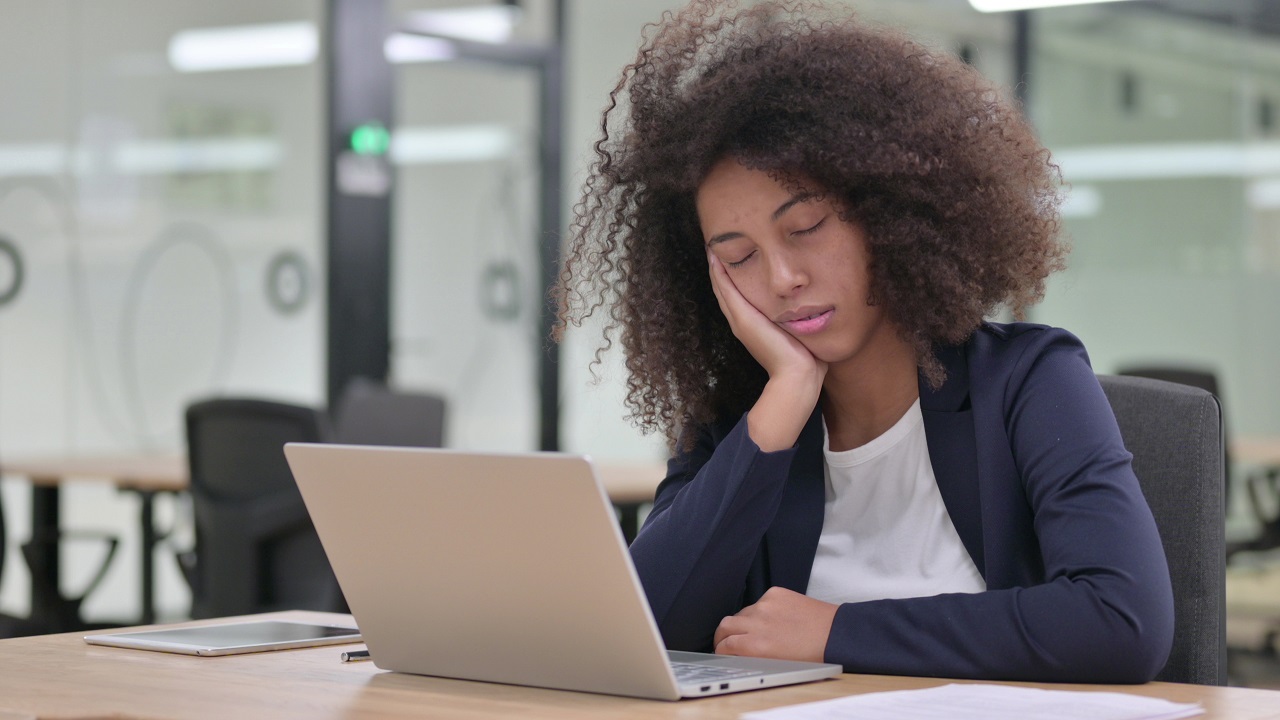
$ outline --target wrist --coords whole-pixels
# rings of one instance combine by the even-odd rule
[[[821,388],[821,380],[803,375],[792,376],[779,374],[770,378],[756,403],[747,414],[748,434],[762,452],[774,452],[787,449],[794,445],[817,404]]]

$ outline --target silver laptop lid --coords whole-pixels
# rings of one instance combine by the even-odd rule
[[[512,455],[476,454],[446,450],[303,444],[287,444],[284,451],[348,603],[378,667],[410,673],[673,700],[680,694],[610,504],[585,457],[551,453]]]

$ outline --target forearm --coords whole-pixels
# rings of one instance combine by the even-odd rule
[[[842,605],[837,612],[825,654],[826,661],[841,664],[850,672],[986,679],[1110,683],[1138,683],[1150,680],[1165,664],[1172,630],[1161,621],[1160,595],[1138,584],[1145,578],[1062,579],[1036,587],[898,600],[886,600]]]
[[[708,456],[694,452],[688,466],[680,467],[673,461],[673,470],[684,470],[667,479],[656,496],[654,508],[630,550],[654,615],[670,648],[707,650],[720,619],[742,608],[744,581],[759,547],[760,540],[775,516],[795,452],[762,453],[750,439],[743,419]]]
[[[774,452],[793,447],[817,404],[824,375],[815,368],[771,376],[760,396],[747,415],[748,432],[751,438],[762,452]]]

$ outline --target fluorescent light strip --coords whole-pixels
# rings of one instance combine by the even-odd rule
[[[314,61],[318,54],[319,40],[316,28],[311,22],[285,23],[190,29],[175,34],[168,45],[168,59],[173,68],[182,72],[204,72],[256,68],[306,65]]]
[[[419,36],[403,33],[395,33],[388,37],[384,44],[384,53],[387,60],[392,63],[434,62],[454,59],[458,56],[456,47],[452,42],[439,38]]]
[[[396,165],[484,161],[508,157],[515,151],[515,143],[511,131],[506,127],[498,125],[465,125],[461,126],[412,127],[397,128],[392,135],[390,158]]]
[[[34,143],[25,145],[0,145],[0,177],[12,177],[58,175],[67,170],[67,153],[64,145],[49,143]]]
[[[417,11],[410,14],[414,29],[466,40],[494,43],[501,43],[510,39],[520,14],[520,8],[510,5],[484,5],[480,6]]]
[[[1275,142],[1243,144],[1223,142],[1219,143],[1124,145],[1066,148],[1053,151],[1053,159],[1061,167],[1064,178],[1070,182],[1087,181],[1110,181],[1210,177],[1252,177],[1280,175],[1280,143]]]
[[[1103,199],[1101,193],[1096,187],[1088,185],[1075,185],[1070,188],[1060,208],[1061,215],[1065,218],[1081,218],[1094,217],[1101,212],[1103,205]]]
[[[0,144],[0,177],[56,175],[67,171],[69,163],[78,175],[102,170],[104,159],[108,171],[141,174],[207,172],[268,169],[279,164],[283,153],[278,141],[270,138],[208,138],[196,140],[136,141],[117,144],[106,154],[78,149],[70,154],[62,143]],[[1242,144],[1222,142],[1204,143],[1087,146],[1063,148],[1053,151],[1053,159],[1061,168],[1065,179],[1071,183],[1212,177],[1273,180],[1280,177],[1280,142]],[[489,160],[509,156],[517,146],[510,129],[500,125],[460,125],[429,127],[402,127],[394,130],[390,152],[392,161],[398,164]],[[1273,197],[1269,186],[1264,197]]]
[[[69,152],[64,145],[49,143],[0,145],[0,178],[57,176],[69,172],[81,177],[105,175],[168,175],[201,173],[263,171],[280,166],[283,154],[280,143],[272,138],[206,138],[198,140],[161,140],[125,142],[106,148],[91,151],[81,147]],[[389,159],[400,165],[475,162],[506,158],[515,153],[516,145],[511,129],[499,125],[460,125],[432,127],[403,127],[393,133]]]
[[[227,139],[211,138],[202,140],[135,142],[122,144],[114,154],[114,171],[128,175],[177,174],[268,170],[278,166],[281,153],[278,142],[270,139]]]
[[[1250,208],[1262,210],[1271,210],[1280,209],[1280,178],[1272,177],[1262,179],[1249,183],[1246,188],[1246,199]]]
[[[969,0],[972,7],[980,12],[989,13],[1036,9],[1042,9],[1052,7],[1119,2],[1124,0]]]

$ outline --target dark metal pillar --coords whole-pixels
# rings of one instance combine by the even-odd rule
[[[565,13],[563,0],[556,0],[553,5],[554,34],[541,69],[540,96],[541,132],[540,162],[541,168],[539,247],[542,299],[538,336],[543,346],[538,365],[539,399],[539,445],[541,450],[551,451],[559,450],[560,402],[559,345],[550,339],[558,310],[548,293],[557,281],[561,257],[563,168],[562,163],[564,88],[563,58]]]
[[[351,151],[350,133],[357,127],[370,125],[392,131],[394,74],[382,50],[390,27],[387,0],[327,0],[326,65],[328,119],[327,138],[327,212],[328,287],[327,310],[327,390],[330,403],[336,400],[348,381],[357,375],[385,381],[389,367],[390,343],[390,260],[393,174],[386,154],[361,154]]]
[[[1015,94],[1025,114],[1030,116],[1030,91],[1032,11],[1022,10],[1013,13],[1014,33],[1013,59],[1014,63],[1014,88]]]

